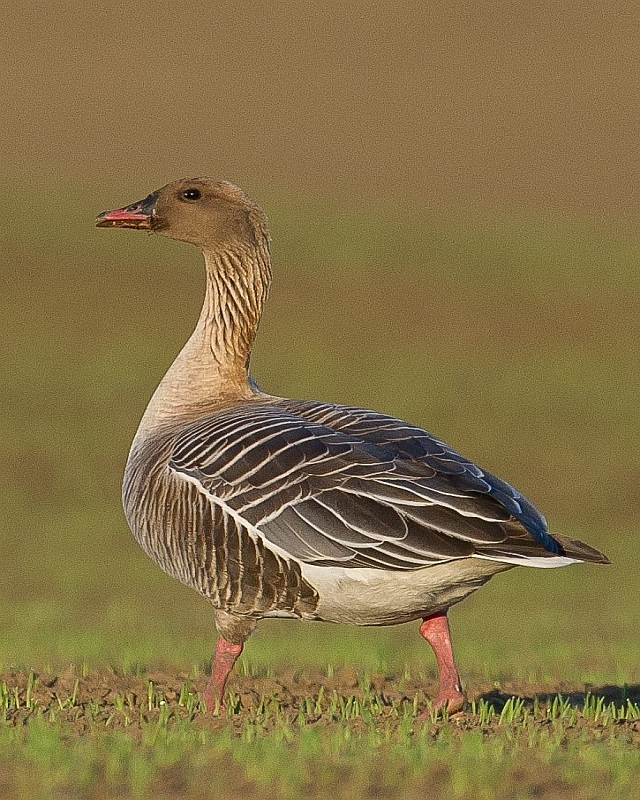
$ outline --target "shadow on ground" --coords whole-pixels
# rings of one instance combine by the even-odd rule
[[[608,684],[600,686],[594,685],[585,685],[584,691],[556,691],[520,693],[497,691],[490,691],[480,694],[479,698],[492,706],[499,713],[512,698],[523,700],[527,706],[533,705],[535,700],[539,703],[551,703],[559,697],[571,707],[582,709],[589,698],[601,698],[607,706],[613,703],[617,706],[623,706],[630,702],[634,704],[640,704],[640,684],[621,685]]]

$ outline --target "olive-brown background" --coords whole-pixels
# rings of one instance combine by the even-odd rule
[[[27,185],[50,180],[91,187],[116,186],[127,196],[182,174],[213,174],[230,178],[251,189],[266,188],[291,195],[335,197],[351,203],[374,199],[419,206],[522,206],[601,215],[635,224],[640,211],[638,142],[640,129],[640,11],[634,2],[416,2],[248,2],[128,3],[39,2],[24,4],[9,0],[4,5],[0,53],[2,68],[2,173],[20,176]]]
[[[237,181],[266,207],[273,226],[276,282],[254,359],[256,378],[274,392],[369,405],[420,423],[518,486],[547,512],[555,529],[583,536],[618,560],[611,572],[582,568],[544,577],[528,572],[506,577],[459,612],[470,627],[478,608],[496,609],[509,586],[516,596],[522,580],[547,599],[553,616],[563,604],[572,628],[585,604],[611,603],[596,625],[605,632],[627,597],[623,586],[637,571],[634,534],[639,507],[637,446],[638,346],[640,12],[634,3],[255,3],[158,3],[5,3],[0,36],[2,175],[0,242],[5,365],[2,370],[4,597],[8,603],[3,643],[9,661],[113,653],[113,635],[135,639],[163,621],[166,636],[186,614],[199,635],[212,637],[210,611],[148,564],[127,533],[119,507],[119,482],[129,443],[148,396],[193,326],[202,294],[198,254],[183,246],[138,234],[95,230],[92,217],[100,210],[133,201],[174,177],[204,173]],[[609,636],[625,647],[633,618],[620,613]],[[150,658],[172,650],[160,637],[154,637]],[[77,631],[103,638],[94,648]],[[574,584],[591,595],[566,594]]]

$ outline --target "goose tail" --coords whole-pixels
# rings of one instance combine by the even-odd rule
[[[611,564],[610,559],[603,553],[579,540],[560,534],[553,534],[553,538],[557,541],[561,548],[561,555],[581,561],[602,564]]]

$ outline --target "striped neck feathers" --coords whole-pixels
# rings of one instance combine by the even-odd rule
[[[206,275],[205,301],[195,329],[156,390],[143,416],[134,444],[152,432],[173,426],[179,421],[189,421],[225,405],[255,397],[256,390],[249,380],[248,368],[251,349],[269,287],[271,274],[268,244],[261,246],[228,248],[219,252],[205,251]]]
[[[223,372],[230,368],[235,374],[238,369],[247,372],[251,351],[264,305],[267,297],[271,280],[271,269],[268,245],[266,241],[258,245],[249,246],[237,245],[218,251],[204,251],[206,270],[206,286],[204,303],[196,330],[207,342],[211,356]]]

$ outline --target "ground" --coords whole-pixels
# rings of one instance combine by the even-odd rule
[[[621,797],[633,788],[640,766],[640,687],[511,684],[500,689],[481,682],[472,685],[466,710],[450,717],[433,711],[420,718],[415,713],[429,707],[424,693],[435,686],[408,675],[358,674],[353,668],[332,672],[284,670],[274,678],[234,676],[227,710],[219,715],[205,713],[199,695],[207,678],[202,674],[189,676],[171,670],[134,675],[104,669],[81,674],[71,669],[58,675],[15,672],[0,677],[3,752],[0,761],[4,768],[0,784],[2,796],[25,797],[33,780],[49,785],[50,797],[215,797],[241,790],[244,797],[293,796],[302,791],[306,797],[409,797],[428,788],[430,797],[517,797],[570,798]],[[586,765],[598,774],[597,787],[579,777]],[[487,781],[489,771],[500,766],[502,779],[492,787]],[[609,758],[622,759],[624,765],[613,770]],[[11,757],[20,748],[24,758],[20,763]]]

